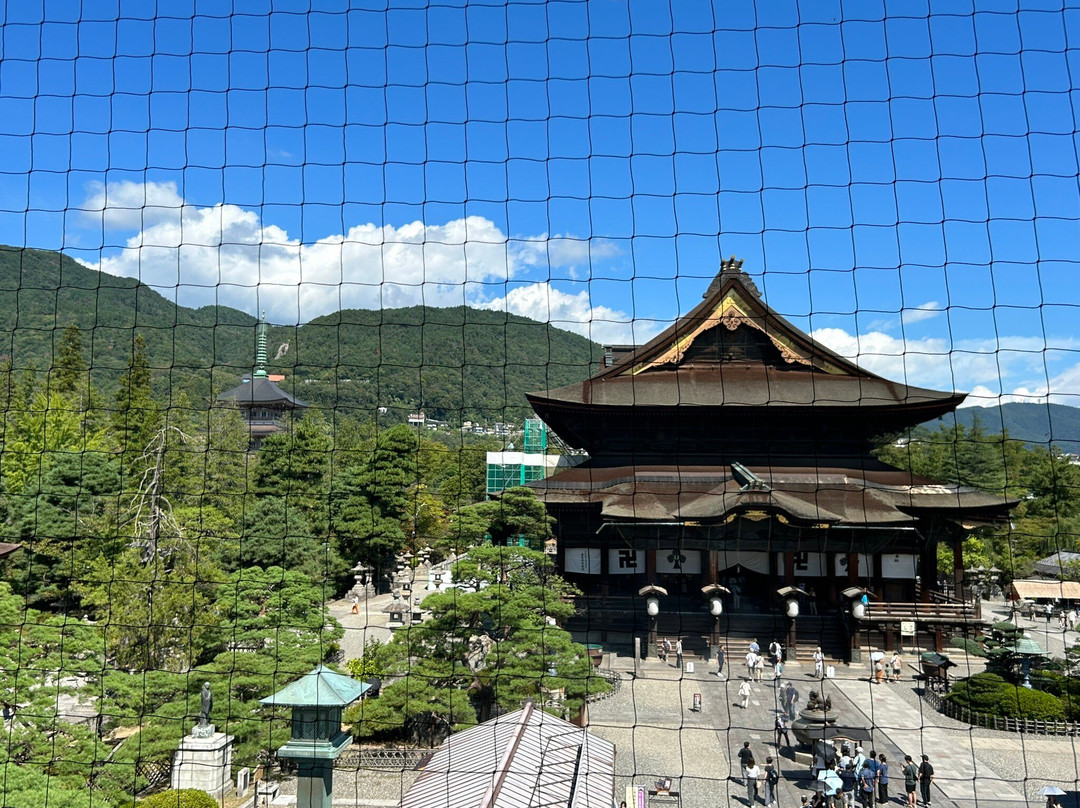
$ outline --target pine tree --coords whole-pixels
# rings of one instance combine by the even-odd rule
[[[51,380],[52,389],[72,398],[85,397],[88,380],[83,352],[82,332],[77,325],[72,324],[65,328],[56,352]]]

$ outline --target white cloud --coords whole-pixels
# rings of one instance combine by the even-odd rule
[[[929,301],[918,306],[904,309],[901,313],[901,320],[906,325],[912,324],[939,316],[943,311],[941,304],[936,301]]]
[[[508,237],[491,220],[474,216],[437,225],[415,222],[397,227],[360,223],[341,235],[331,235],[311,243],[302,243],[277,226],[262,223],[256,213],[227,203],[205,208],[185,204],[173,183],[123,183],[92,186],[83,210],[109,228],[138,229],[118,254],[107,256],[91,267],[116,275],[134,277],[190,307],[218,303],[249,311],[264,310],[275,323],[302,322],[340,309],[396,307],[425,303],[434,306],[481,305],[491,300],[492,289],[501,287],[528,267],[561,266],[598,260],[618,253],[616,246],[604,240],[579,239],[571,235]],[[580,305],[571,313],[556,290],[552,289],[554,306],[537,306],[521,313],[540,320],[547,315],[577,323]],[[626,321],[623,314],[597,308],[599,320]],[[501,300],[520,299],[521,292],[514,290]]]
[[[911,385],[942,390],[971,391],[967,404],[987,406],[999,403],[997,390],[1012,389],[1010,400],[1035,400],[1039,398],[1080,405],[1080,364],[1051,380],[1049,385],[1024,380],[1045,375],[1048,352],[1075,351],[1080,343],[1074,338],[1044,339],[1040,337],[1004,336],[987,339],[967,339],[950,342],[941,338],[902,339],[877,331],[853,335],[837,327],[814,330],[811,336],[867,370],[887,378]]]
[[[587,290],[574,294],[561,291],[545,281],[513,287],[505,296],[485,303],[480,307],[520,315],[534,319],[549,322],[554,326],[580,334],[600,344],[642,344],[661,330],[663,324],[654,321],[634,320],[629,314],[603,306],[594,306]]]
[[[79,209],[84,220],[101,225],[104,230],[123,230],[138,229],[164,222],[179,222],[185,202],[179,194],[175,182],[160,182],[138,183],[131,180],[107,183],[93,182],[87,185],[88,197]]]
[[[997,392],[989,387],[981,385],[974,387],[965,402],[965,406],[989,407],[1012,402],[1045,404],[1050,403],[1076,407],[1080,405],[1080,362],[1049,379],[1045,384],[1030,386],[1018,386],[1008,393]]]

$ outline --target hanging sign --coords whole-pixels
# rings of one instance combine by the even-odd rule
[[[914,580],[917,576],[918,562],[918,556],[910,554],[903,554],[883,553],[881,557],[882,571],[882,578]]]
[[[793,557],[793,568],[795,577],[824,577],[825,557],[823,553],[815,552],[794,552]],[[781,552],[777,554],[777,568],[783,575],[785,568],[784,553]]]
[[[601,573],[601,548],[569,548],[565,550],[564,563],[564,572],[568,573],[598,575]]]
[[[864,553],[857,554],[857,562],[858,566],[856,574],[858,578],[868,578],[873,576],[873,563],[872,556]],[[836,553],[835,558],[835,575],[840,578],[848,578],[849,554],[845,553]]]
[[[608,553],[608,575],[640,574],[645,572],[645,566],[644,551],[632,549],[621,549],[609,548]]]
[[[682,550],[675,548],[657,549],[656,554],[656,569],[658,573],[675,574],[701,574],[701,551],[693,550]]]

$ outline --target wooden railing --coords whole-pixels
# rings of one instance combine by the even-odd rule
[[[981,619],[981,604],[974,605],[960,602],[917,602],[913,603],[885,602],[880,603],[872,602],[867,606],[865,619],[873,622],[907,620],[913,620],[921,622],[961,622]]]
[[[1080,734],[1080,724],[1063,721],[1052,721],[1024,718],[1018,718],[979,712],[959,705],[943,697],[940,693],[928,689],[923,692],[923,699],[936,710],[946,716],[971,725],[995,730],[1030,734],[1049,735],[1069,735],[1074,736]]]

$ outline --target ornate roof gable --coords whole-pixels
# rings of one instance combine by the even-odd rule
[[[599,377],[634,376],[656,370],[672,370],[687,362],[688,357],[694,356],[694,365],[711,364],[719,365],[728,360],[716,357],[701,359],[709,353],[703,346],[709,341],[722,344],[726,339],[723,334],[716,334],[713,330],[722,327],[733,334],[741,329],[753,331],[773,346],[784,364],[835,375],[876,377],[832,351],[816,343],[807,335],[767,306],[753,281],[742,269],[743,261],[733,256],[721,263],[721,270],[703,296],[703,302],[692,311],[647,344]]]

